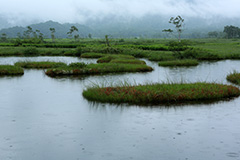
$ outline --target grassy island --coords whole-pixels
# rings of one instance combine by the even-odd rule
[[[153,68],[149,66],[147,66],[145,62],[141,60],[139,60],[132,56],[127,55],[111,54],[100,54],[97,56],[102,56],[97,60],[97,64],[95,64],[73,63],[67,66],[64,66],[50,69],[46,71],[46,74],[52,77],[56,76],[75,75],[86,75],[101,74],[111,73],[132,72],[148,72],[153,70]],[[89,58],[91,54],[85,54],[84,56],[88,55],[88,59]],[[93,53],[93,57],[96,57],[95,53],[94,55]]]
[[[227,76],[227,79],[228,81],[238,85],[240,85],[240,73],[234,72],[230,74]]]
[[[189,84],[160,84],[142,85],[132,86],[110,87],[95,87],[84,90],[83,95],[87,100],[93,101],[109,103],[119,103],[142,104],[160,104],[173,103],[190,102],[194,102],[198,101],[200,102],[210,100],[222,100],[220,99],[235,97],[240,95],[240,90],[236,87],[228,85],[219,84],[211,83],[191,83]]]
[[[13,65],[18,66],[24,68],[29,68],[42,69],[55,68],[53,67],[68,66],[64,63],[60,62],[35,62],[27,61],[25,62],[17,62]]]
[[[199,64],[197,60],[191,59],[182,59],[184,60],[179,60],[165,61],[159,62],[159,66],[174,66],[172,67],[177,66],[197,66]]]
[[[114,63],[101,63],[99,64],[89,64],[82,67],[74,66],[58,67],[59,68],[48,69],[46,72],[46,74],[52,77],[56,76],[75,75],[85,75],[102,74],[111,73],[130,72],[146,72],[154,70],[150,67],[144,64],[132,64]]]
[[[9,75],[11,76],[16,75],[23,75],[24,73],[24,71],[21,67],[9,65],[0,65],[0,76],[4,76]]]

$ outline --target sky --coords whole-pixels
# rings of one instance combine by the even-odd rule
[[[192,17],[199,17],[209,19],[216,17],[229,18],[240,18],[240,0],[170,0],[0,0],[1,3],[0,8],[0,22],[2,19],[6,20],[6,23],[13,25],[25,24],[35,22],[44,22],[50,20],[56,21],[62,23],[81,23],[83,24],[90,19],[92,20],[96,19],[100,19],[110,15],[122,17],[129,18],[129,17],[140,18],[146,15],[176,16],[178,15]]]

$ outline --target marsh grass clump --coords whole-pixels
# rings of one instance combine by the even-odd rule
[[[24,73],[24,71],[21,67],[9,65],[0,65],[0,76],[11,75],[9,76],[18,75],[23,75]]]
[[[13,65],[18,66],[24,68],[28,68],[43,69],[54,68],[64,66],[68,66],[64,63],[60,62],[52,62],[46,61],[48,62],[35,62],[28,61],[24,62],[17,62]]]
[[[235,71],[234,72],[229,74],[228,76],[227,74],[227,79],[228,81],[238,85],[240,85],[240,73],[239,73]]]
[[[146,104],[166,104],[188,102],[199,102],[213,100],[222,100],[220,99],[235,97],[240,95],[240,90],[236,87],[228,85],[219,84],[211,83],[202,83],[198,83],[182,84],[155,84],[141,85],[131,86],[109,87],[96,87],[89,88],[83,91],[83,96],[87,99],[91,101],[101,102],[108,103],[120,103],[141,104],[139,105]]]
[[[182,59],[184,60],[179,60],[167,61],[163,61],[158,63],[159,66],[197,66],[199,64],[197,60],[191,59]]]

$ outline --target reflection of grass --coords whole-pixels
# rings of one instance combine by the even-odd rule
[[[87,99],[91,101],[105,102],[110,103],[123,103],[144,104],[153,104],[172,103],[192,101],[215,100],[219,100],[225,98],[235,97],[240,95],[240,91],[237,87],[226,85],[211,83],[192,83],[190,84],[157,84],[143,85],[133,86],[109,87],[97,87],[89,88],[83,92],[83,96]]]
[[[165,61],[159,62],[159,66],[194,66],[198,65],[198,61],[197,60],[189,59],[185,59],[183,60],[179,60],[169,61]]]
[[[19,62],[15,63],[15,66],[19,66],[25,68],[29,68],[44,69],[58,67],[62,66],[66,66],[66,64],[61,62],[33,62],[28,61],[24,62]]]
[[[0,65],[0,75],[23,75],[24,73],[23,69],[20,67],[8,65]]]
[[[240,73],[237,73],[235,70],[234,72],[228,75],[227,74],[227,79],[228,81],[233,83],[236,84],[240,85]]]

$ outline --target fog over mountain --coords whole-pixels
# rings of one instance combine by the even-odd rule
[[[0,8],[0,29],[17,26],[21,26],[25,27],[32,24],[45,22],[51,20],[62,24],[67,23],[76,23],[84,25],[93,29],[96,35],[107,34],[126,34],[126,31],[132,32],[136,31],[138,36],[142,31],[142,34],[155,34],[162,31],[162,29],[172,27],[174,27],[168,24],[169,17],[180,15],[185,19],[185,30],[201,32],[201,30],[222,30],[225,25],[236,25],[240,26],[240,12],[239,8],[240,4],[240,0],[207,0],[209,1],[203,0],[90,0],[86,1],[80,0],[43,0],[39,1],[25,0],[0,0],[1,3]]]

